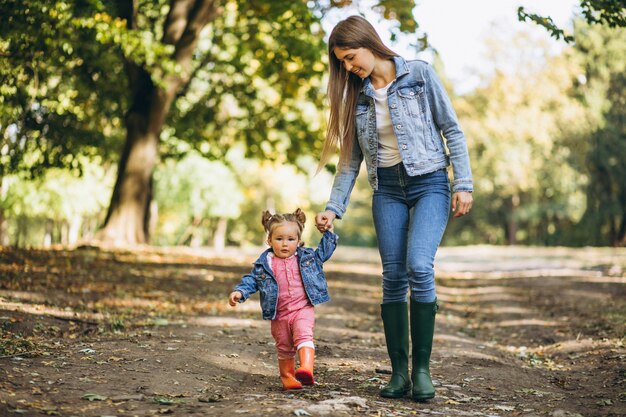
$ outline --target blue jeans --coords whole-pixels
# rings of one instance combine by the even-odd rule
[[[407,289],[411,289],[411,296],[415,301],[427,303],[435,301],[434,258],[447,224],[450,204],[450,187],[446,169],[412,177],[407,174],[402,163],[391,167],[378,169],[378,189],[374,191],[372,207],[373,217],[383,269],[383,304],[395,302],[406,302]]]

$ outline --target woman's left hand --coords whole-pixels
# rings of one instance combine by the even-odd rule
[[[453,217],[456,218],[460,217],[469,213],[472,207],[473,201],[472,193],[468,192],[461,191],[453,193],[452,202],[452,211],[455,213]]]

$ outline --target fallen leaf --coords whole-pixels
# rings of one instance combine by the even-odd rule
[[[103,401],[108,399],[108,397],[93,393],[88,393],[86,394],[85,394],[80,398],[85,399],[91,401]]]
[[[161,397],[159,398],[155,398],[153,401],[158,404],[165,405],[169,405],[174,404],[175,400],[169,398],[165,398]]]

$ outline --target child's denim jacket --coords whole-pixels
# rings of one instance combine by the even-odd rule
[[[337,245],[337,235],[326,230],[316,250],[303,246],[297,249],[297,254],[300,271],[306,293],[310,301],[314,305],[320,304],[330,300],[327,283],[323,269],[323,263],[331,257]],[[239,302],[243,302],[255,292],[259,291],[263,320],[273,320],[276,315],[276,308],[278,300],[278,284],[268,263],[267,255],[273,250],[269,248],[255,261],[252,271],[243,277],[241,281],[233,290],[241,292],[242,296]]]
[[[397,55],[394,59],[396,78],[387,89],[389,111],[401,158],[408,175],[413,176],[427,174],[446,167],[452,163],[454,173],[453,192],[473,190],[472,177],[466,139],[460,125],[447,93],[430,65],[420,60],[406,61]],[[375,191],[378,187],[377,169],[378,165],[378,138],[376,122],[376,112],[373,95],[374,89],[369,78],[365,78],[356,106],[356,133],[349,162],[337,173],[326,209],[334,212],[338,218],[342,218],[348,206],[349,198],[364,158],[366,162],[369,183]]]

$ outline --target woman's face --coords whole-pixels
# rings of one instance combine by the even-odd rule
[[[365,48],[349,49],[343,49],[336,46],[333,50],[336,57],[342,64],[346,70],[353,73],[363,79],[368,77],[374,69],[376,61],[374,54],[370,50]]]

